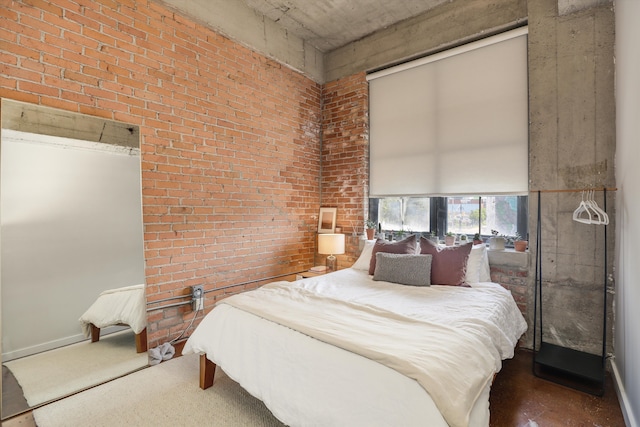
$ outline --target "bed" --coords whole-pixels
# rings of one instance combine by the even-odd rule
[[[400,249],[382,244],[382,249],[375,250],[379,242],[367,242],[361,256],[351,268],[294,282],[274,282],[252,291],[225,298],[205,317],[186,343],[182,354],[201,353],[200,387],[207,388],[213,384],[216,365],[254,396],[262,400],[278,420],[290,426],[327,426],[350,425],[385,426],[489,426],[489,388],[504,359],[511,358],[518,340],[527,326],[510,293],[500,285],[489,281],[485,246],[441,250],[436,247],[436,255],[424,253],[433,248],[421,240],[419,245]],[[401,283],[424,274],[428,263],[430,280],[460,262],[457,285]]]
[[[91,342],[97,342],[100,338],[100,329],[110,326],[129,326],[136,335],[136,353],[147,352],[146,314],[145,291],[144,284],[140,284],[103,291],[94,302],[79,319],[85,336],[91,338]]]

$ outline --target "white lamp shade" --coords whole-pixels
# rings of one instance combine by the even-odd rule
[[[318,253],[331,255],[338,254],[344,254],[345,250],[345,234],[318,234]]]

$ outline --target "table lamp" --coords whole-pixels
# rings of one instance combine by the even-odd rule
[[[326,265],[329,271],[337,271],[337,260],[335,256],[337,254],[344,254],[345,250],[345,234],[318,234],[318,253],[320,254],[329,255],[326,260]]]

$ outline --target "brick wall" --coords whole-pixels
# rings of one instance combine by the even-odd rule
[[[0,5],[0,97],[49,106],[139,125],[141,130],[143,204],[147,294],[148,302],[188,293],[189,285],[204,285],[206,291],[251,280],[304,270],[312,265],[315,246],[315,221],[320,203],[320,123],[321,87],[303,76],[154,3],[134,0],[93,0],[3,1]],[[186,306],[151,312],[149,319],[149,343],[151,348],[177,335],[194,315]],[[210,308],[216,297],[240,288],[256,286],[259,282],[245,286],[206,294],[206,308]]]
[[[357,233],[363,234],[364,214],[368,209],[368,85],[364,73],[360,73],[324,84],[323,91],[322,136],[322,206],[337,207],[337,226],[342,228],[342,232],[350,236],[356,227]],[[351,237],[346,240],[346,253],[338,258],[338,264],[341,269],[354,263],[359,253],[358,239]]]
[[[338,206],[337,225],[348,235],[362,232],[368,197],[368,86],[363,72],[320,86],[294,72],[160,6],[151,2],[123,1],[33,1],[4,1],[0,6],[0,96],[140,125],[141,133],[145,253],[148,302],[188,293],[188,286],[199,284],[205,286],[207,310],[222,295],[261,284],[260,279],[303,270],[314,264],[315,236],[319,206]],[[178,335],[194,315],[186,306],[150,312],[149,319],[149,343],[151,348]],[[346,254],[338,257],[340,268],[351,266],[360,252],[360,239],[348,236]],[[518,283],[514,295],[524,311],[527,305]],[[218,291],[214,289],[256,280],[249,284]],[[510,278],[508,271],[496,272]]]
[[[511,292],[520,310],[526,318],[527,313],[528,301],[530,285],[529,274],[528,269],[523,269],[501,265],[499,266],[493,265],[495,266],[491,266],[491,280],[500,284]]]

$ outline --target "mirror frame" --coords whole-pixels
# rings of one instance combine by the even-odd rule
[[[0,98],[0,140],[2,129],[9,129],[26,132],[115,145],[137,149],[141,147],[140,126],[91,115],[69,111],[47,106],[19,101],[8,98]],[[4,420],[33,410],[50,402],[45,402],[34,406],[25,411],[13,414],[5,415],[2,406],[2,402],[0,398],[0,419]],[[0,277],[0,343],[2,339],[2,285]],[[2,378],[0,375],[0,394],[3,390]],[[0,258],[0,276],[2,263]],[[144,228],[140,231],[144,236]],[[0,351],[0,364],[2,363]],[[0,233],[0,245],[2,244]]]

